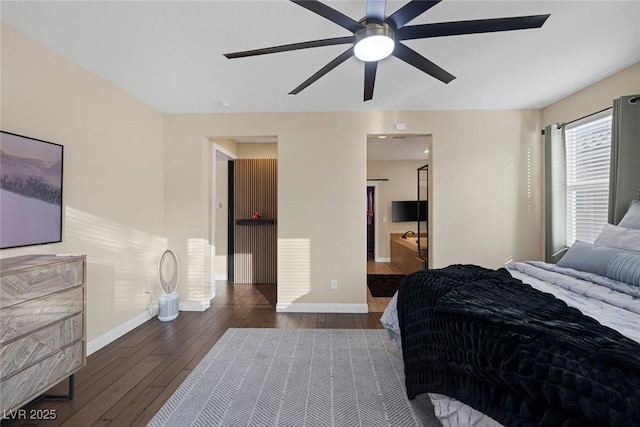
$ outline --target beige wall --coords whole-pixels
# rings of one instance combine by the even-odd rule
[[[238,151],[238,158],[245,159],[266,159],[277,158],[277,144],[273,143],[237,143]]]
[[[361,304],[366,303],[366,225],[361,211],[366,204],[366,134],[392,133],[396,122],[405,123],[407,132],[433,135],[432,160],[433,194],[431,265],[437,267],[463,262],[498,268],[510,259],[540,259],[542,250],[541,209],[541,145],[540,111],[428,111],[424,112],[377,112],[168,115],[165,120],[166,202],[165,224],[170,247],[176,247],[188,262],[185,272],[190,290],[183,296],[194,301],[203,300],[209,291],[211,278],[203,266],[209,246],[207,186],[210,180],[210,167],[202,160],[208,136],[257,135],[278,135],[279,186],[278,232],[279,244],[278,303]],[[338,290],[330,290],[330,279],[338,279]]]
[[[163,115],[102,79],[53,52],[8,26],[2,23],[2,62],[1,126],[4,130],[65,145],[63,198],[65,213],[62,243],[0,251],[2,258],[35,253],[82,253],[87,255],[87,336],[90,343],[106,333],[136,318],[142,322],[150,299],[143,291],[154,291],[156,300],[159,290],[156,277],[158,259],[165,245],[163,184],[164,180]]]
[[[635,64],[611,76],[546,107],[542,111],[542,121],[544,126],[554,123],[559,123],[568,122],[604,109],[611,107],[613,100],[625,95],[640,94],[640,63]]]
[[[419,111],[181,115],[163,115],[117,88],[4,24],[2,28],[2,129],[65,145],[64,203],[66,208],[63,243],[0,252],[2,258],[28,253],[86,253],[88,257],[88,340],[99,341],[108,331],[123,330],[147,311],[147,288],[156,292],[156,261],[163,247],[175,249],[181,262],[181,308],[200,309],[208,308],[215,266],[211,262],[212,246],[214,165],[211,138],[274,135],[278,136],[279,250],[278,303],[364,304],[366,292],[366,228],[361,209],[366,203],[366,135],[393,133],[394,123],[405,123],[407,132],[433,135],[430,174],[433,190],[430,195],[431,265],[438,268],[452,263],[471,263],[500,268],[507,260],[540,259],[542,255],[541,125],[555,121],[566,121],[608,106],[614,97],[640,91],[638,64],[541,111]],[[338,279],[339,290],[330,290],[330,279]],[[222,144],[235,154],[238,147]]]
[[[425,160],[367,160],[367,178],[384,178],[389,180],[380,182],[376,187],[378,203],[376,220],[378,233],[376,244],[378,250],[377,257],[388,262],[390,258],[390,233],[403,233],[409,230],[417,232],[417,222],[392,222],[391,205],[392,200],[417,200],[417,168],[424,166],[427,162],[426,157]]]

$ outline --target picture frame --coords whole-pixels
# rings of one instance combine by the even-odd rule
[[[59,144],[0,130],[0,249],[55,243],[62,241],[63,208],[63,180],[64,146]]]

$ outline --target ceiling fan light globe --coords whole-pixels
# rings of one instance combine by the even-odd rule
[[[366,23],[363,29],[355,33],[354,54],[359,60],[367,62],[372,62],[381,60],[387,57],[393,53],[395,46],[395,35],[391,26],[386,23],[382,24],[374,23]]]
[[[389,56],[393,52],[395,45],[393,38],[386,35],[372,35],[358,40],[354,46],[354,53],[356,57],[362,61],[369,62],[381,60]]]

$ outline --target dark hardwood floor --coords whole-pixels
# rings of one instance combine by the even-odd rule
[[[275,285],[228,284],[220,281],[216,286],[216,296],[207,312],[181,312],[176,320],[164,323],[154,318],[91,355],[86,366],[75,375],[75,397],[71,400],[38,400],[26,406],[24,414],[18,413],[16,419],[5,419],[0,422],[4,426],[71,426],[75,427],[98,426],[144,426],[148,422],[228,328],[383,328],[379,320],[381,312],[362,314],[298,313],[275,313]],[[66,392],[66,381],[49,392],[60,394]],[[369,307],[381,306],[372,304],[369,294]],[[43,420],[46,415],[55,419]]]

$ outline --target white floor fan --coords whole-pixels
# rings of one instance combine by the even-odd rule
[[[177,256],[173,251],[166,249],[161,256],[158,267],[158,277],[160,286],[163,293],[159,298],[158,309],[158,319],[161,321],[169,321],[177,318],[179,312],[178,307],[179,295],[177,291],[179,276],[179,268]]]

